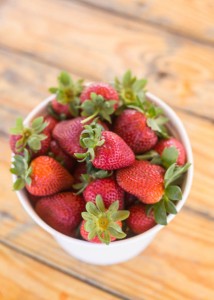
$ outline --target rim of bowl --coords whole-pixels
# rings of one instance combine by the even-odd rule
[[[149,92],[147,92],[146,95],[147,99],[153,102],[159,106],[164,110],[164,114],[169,118],[170,128],[174,135],[181,141],[185,148],[187,156],[187,161],[191,163],[191,165],[187,172],[182,186],[183,192],[182,199],[176,205],[178,214],[183,206],[187,199],[192,185],[194,166],[192,150],[191,146],[190,141],[185,128],[182,122],[173,109],[161,99]],[[35,223],[41,227],[55,238],[66,240],[77,244],[81,246],[94,247],[106,247],[106,245],[93,243],[68,236],[61,233],[54,229],[43,221],[36,213],[28,198],[26,193],[23,189],[19,191],[15,191],[21,203],[25,210],[30,216],[34,221]],[[158,224],[153,227],[145,232],[123,240],[118,240],[115,242],[109,244],[108,247],[115,247],[122,244],[135,242],[142,239],[143,237],[155,235],[159,230],[165,227],[165,226]],[[34,108],[27,116],[24,121],[25,125],[29,124],[30,121],[37,116],[43,114],[45,110],[47,105],[50,101],[54,99],[55,95],[51,95]],[[167,217],[167,226],[172,220],[176,215],[170,214]],[[16,175],[12,175],[13,183],[16,179]],[[12,156],[13,159],[13,153]]]

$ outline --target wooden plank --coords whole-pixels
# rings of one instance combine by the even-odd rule
[[[153,26],[138,23],[132,20],[127,20],[118,16],[113,16],[108,13],[68,1],[48,0],[29,1],[23,0],[19,1],[15,0],[6,2],[0,12],[0,34],[1,46],[26,55],[35,59],[86,77],[92,80],[111,80],[114,75],[121,75],[127,68],[131,68],[137,75],[144,74],[149,80],[148,89],[161,97],[171,104],[199,115],[214,119],[214,103],[213,99],[214,89],[214,73],[213,48],[199,44],[163,31]],[[34,81],[38,82],[40,76],[47,77],[39,71],[38,78]],[[28,83],[30,87],[32,78],[30,77]]]
[[[171,299],[204,300],[212,299],[214,295],[213,290],[214,267],[213,254],[211,250],[214,246],[212,222],[208,219],[201,217],[196,217],[195,214],[183,210],[175,220],[157,236],[151,245],[142,254],[128,262],[118,265],[106,267],[99,267],[86,264],[76,260],[64,253],[50,236],[36,226],[28,230],[20,231],[20,223],[14,223],[14,230],[5,238],[5,243],[44,263],[57,267],[62,271],[77,277],[83,280],[87,279],[92,282],[97,286],[104,287],[110,291],[114,291],[131,299]]]
[[[195,0],[191,1],[181,0],[176,0],[172,2],[169,0],[161,0],[163,1],[156,0],[152,1],[146,0],[131,1],[123,0],[110,0],[106,1],[92,0],[84,0],[81,2],[91,4],[97,7],[109,10],[110,12],[114,12],[120,15],[124,14],[124,18],[131,17],[137,20],[141,20],[160,27],[166,30],[192,38],[196,39],[202,42],[214,43],[214,29],[213,24],[214,8],[214,4],[213,0],[207,0],[201,1]]]
[[[31,300],[70,300],[68,299],[83,300],[88,299],[88,295],[91,295],[95,299],[115,300],[120,298],[108,294],[89,285],[64,274],[40,263],[15,251],[0,245],[0,267],[1,271],[0,276],[0,300],[16,300],[20,299]]]

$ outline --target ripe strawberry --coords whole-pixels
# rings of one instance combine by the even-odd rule
[[[75,164],[75,159],[67,154],[59,147],[58,143],[54,140],[52,140],[50,144],[50,156],[52,156],[58,161],[70,172],[73,168]]]
[[[50,132],[46,130],[46,128],[48,124],[44,121],[44,117],[41,116],[33,120],[31,126],[28,127],[24,126],[22,118],[18,118],[16,122],[16,127],[11,129],[10,144],[11,149],[15,154],[19,154],[23,155],[23,151],[25,147],[26,148],[29,149],[33,157],[34,157],[46,154],[49,148],[51,139]]]
[[[96,116],[98,115],[110,122],[111,122],[110,115],[114,113],[114,112],[117,108],[119,104],[119,97],[116,91],[113,87],[108,84],[104,83],[94,83],[84,89],[80,96],[80,102],[83,104],[81,105],[82,111],[82,115],[88,117],[85,122],[92,119]]]
[[[81,122],[84,118],[80,117],[78,117],[71,120],[61,122],[56,125],[52,133],[54,138],[65,152],[72,156],[77,152],[82,153],[85,151],[80,145],[80,141],[79,143],[81,133],[83,129],[83,126]]]
[[[64,116],[67,118],[71,118],[72,116],[70,112],[69,105],[67,104],[63,104],[59,103],[56,99],[53,99],[51,103],[52,108],[57,115]]]
[[[95,203],[96,196],[98,193],[102,197],[105,207],[108,208],[111,204],[117,200],[119,201],[119,209],[123,209],[124,205],[124,192],[113,178],[105,178],[101,179],[97,179],[90,183],[88,185],[85,189],[83,193],[84,198],[86,202],[93,201],[91,202]]]
[[[45,130],[50,132],[51,134],[54,128],[58,122],[58,120],[57,120],[53,117],[50,115],[46,115],[44,118],[44,120],[47,124],[47,128],[46,126]]]
[[[153,148],[156,143],[157,143],[158,139],[156,134],[151,128],[147,126],[147,120],[146,116],[142,113],[136,110],[131,109],[127,109],[122,112],[120,116],[118,116],[114,124],[114,132],[123,138],[125,142],[129,145],[133,152],[137,154],[145,152]]]
[[[54,159],[50,157],[46,156],[40,156],[32,160],[29,167],[29,161],[30,159],[28,151],[25,148],[24,153],[24,157],[19,155],[15,155],[13,163],[14,167],[10,170],[13,174],[17,175],[17,179],[13,186],[15,190],[21,189],[25,186],[29,193],[35,196],[46,196],[54,194],[71,188],[74,180],[71,174]]]
[[[116,174],[117,182],[125,191],[134,195],[141,201],[146,204],[150,204],[158,202],[162,197],[164,193],[164,176],[165,170],[161,167],[157,165],[154,165],[147,161],[135,161],[132,165],[122,169],[117,170]]]
[[[131,165],[134,161],[135,159],[134,154],[127,144],[125,143],[123,139],[113,132],[109,131],[103,131],[102,133],[102,137],[105,141],[105,143],[101,146],[96,148],[95,151],[95,157],[92,163],[96,168],[108,170],[113,170],[122,168]]]
[[[161,155],[166,148],[175,147],[178,151],[177,165],[183,166],[186,162],[186,153],[184,148],[180,141],[172,137],[168,138],[170,139],[163,139],[158,142],[154,148],[154,150],[160,154]]]
[[[84,128],[82,122],[85,119],[82,117],[78,117],[71,120],[63,121],[57,124],[52,133],[54,138],[58,143],[63,150],[70,155],[73,156],[75,152],[82,153],[86,151],[81,147],[80,142],[80,135]],[[97,122],[105,129],[106,128],[106,124],[100,121]]]
[[[130,207],[129,208],[130,214],[126,222],[127,222],[128,227],[132,230],[133,233],[138,234],[142,233],[148,230],[154,226],[157,225],[153,216],[147,216],[146,213],[146,207],[144,204],[140,203],[137,204],[135,204]]]
[[[80,232],[81,236],[88,241],[98,243],[100,242],[108,244],[112,241],[116,239],[121,239],[127,236],[122,230],[122,225],[121,221],[126,219],[129,215],[129,211],[118,211],[119,205],[119,201],[113,202],[107,210],[104,204],[101,195],[96,196],[95,204],[92,202],[87,202],[86,207],[87,212],[82,212],[82,216],[84,220],[81,225]]]
[[[42,198],[36,203],[35,210],[38,215],[49,225],[53,228],[62,233],[68,235],[72,235],[74,229],[78,226],[81,221],[81,214],[85,208],[85,203],[82,197],[76,195],[71,192],[63,192],[65,193],[60,193],[50,196]]]
[[[90,157],[92,163],[95,168],[107,170],[113,170],[125,167],[131,165],[135,160],[134,154],[130,147],[125,143],[123,139],[113,132],[109,131],[102,131],[102,129],[95,121],[89,125],[84,126],[85,129],[81,132],[80,143],[83,148],[87,149],[87,152],[83,153],[75,153],[75,156],[83,161]]]

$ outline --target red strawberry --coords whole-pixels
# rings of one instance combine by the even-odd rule
[[[44,117],[44,121],[47,122],[48,125],[47,126],[45,129],[45,130],[50,132],[51,134],[54,128],[58,122],[58,120],[57,120],[53,117],[50,115],[48,115]]]
[[[51,195],[58,192],[71,188],[74,180],[73,178],[63,166],[54,159],[50,157],[46,156],[41,156],[36,158],[31,162],[30,167],[33,169],[30,175],[31,181],[31,185],[27,184],[26,187],[29,192],[30,193],[36,196],[44,196]]]
[[[117,200],[119,201],[119,209],[123,209],[124,205],[124,192],[113,178],[105,178],[101,179],[97,179],[90,183],[89,184],[85,189],[83,193],[84,198],[86,202],[87,202],[91,201],[95,203],[95,201],[97,194],[101,195],[105,206],[107,208],[114,202]]]
[[[71,118],[71,114],[69,108],[69,104],[63,104],[59,103],[56,99],[53,99],[51,103],[51,105],[54,111],[55,112],[59,115],[64,115],[64,116],[69,118],[70,116]]]
[[[105,141],[103,145],[95,149],[95,157],[92,163],[96,168],[107,170],[113,170],[123,168],[130,165],[134,163],[135,159],[134,153],[132,151],[129,146],[125,143],[123,139],[113,132],[109,131],[103,131],[101,136],[104,141]]]
[[[118,116],[114,124],[114,132],[121,136],[124,140],[136,154],[142,153],[152,149],[158,140],[156,133],[149,127],[147,125],[147,120],[146,116],[142,113],[138,111],[131,109],[127,109],[122,112],[120,116]]]
[[[118,106],[119,102],[119,97],[117,91],[110,85],[106,83],[102,83],[97,82],[99,83],[94,83],[85,88],[81,94],[80,97],[81,104],[82,103],[85,101],[90,99],[91,97],[91,93],[96,93],[94,94],[100,95],[106,100],[115,100],[116,102],[114,106],[115,110]]]
[[[146,213],[146,207],[144,204],[140,203],[139,204],[135,204],[130,207],[129,208],[130,214],[127,220],[126,220],[128,227],[134,232],[132,233],[138,234],[142,233],[148,230],[154,226],[156,225],[156,223],[153,216],[147,216]]]
[[[179,154],[178,155],[177,164],[181,166],[185,164],[186,162],[186,153],[184,147],[181,143],[181,142],[176,139],[172,137],[168,138],[170,139],[164,139],[159,141],[153,149],[161,155],[164,150],[165,149],[171,147],[175,147],[178,151]]]
[[[83,220],[80,226],[80,234],[83,239],[92,243],[99,243],[99,244],[103,242],[98,238],[100,237],[96,236],[93,238],[89,240],[88,236],[89,234],[90,233],[85,230],[85,225],[86,221],[84,220]],[[112,242],[116,240],[116,237],[111,236],[110,238],[110,242]],[[122,229],[122,222],[120,221],[116,223],[119,225]]]
[[[86,151],[80,146],[80,135],[84,128],[82,122],[85,119],[82,117],[78,117],[71,120],[63,121],[57,124],[53,131],[53,136],[63,150],[70,155],[73,156],[75,152],[82,153]],[[104,129],[106,128],[106,124],[100,121],[98,122]]]
[[[30,164],[30,159],[29,152],[24,148],[24,156],[19,155],[15,155],[12,162],[13,166],[10,171],[17,176],[17,178],[13,186],[14,190],[19,190],[25,187],[29,193],[35,196],[48,196],[71,188],[73,183],[74,179],[70,173],[59,163],[54,159],[48,156],[40,156],[32,160]]]
[[[50,196],[42,198],[37,202],[35,209],[36,213],[49,225],[53,228],[62,233],[68,235],[72,235],[74,229],[78,226],[81,221],[81,212],[84,211],[85,205],[83,198],[74,194],[71,192],[63,192],[65,193],[60,193]]]
[[[67,154],[59,147],[58,143],[54,140],[52,140],[50,144],[50,150],[52,155],[53,153],[54,158],[58,161],[69,171],[71,171],[73,168],[75,164],[75,159]]]
[[[82,104],[81,106],[82,110],[82,115],[88,117],[86,120],[90,120],[94,118],[94,117],[98,115],[102,118],[107,120],[107,121],[111,123],[111,120],[110,115],[114,113],[114,112],[117,108],[119,104],[119,97],[116,90],[111,86],[109,84],[103,83],[94,83],[84,89],[80,96],[80,100]]]
[[[34,119],[29,127],[25,126],[24,126],[22,118],[18,118],[16,122],[16,127],[11,129],[10,144],[11,150],[16,154],[24,155],[23,154],[23,152],[24,148],[28,149],[31,153],[32,157],[43,155],[47,153],[49,149],[50,143],[51,138],[50,133],[47,129],[46,131],[47,124],[48,123],[44,122],[44,116],[43,118],[42,116],[35,119]]]
[[[158,202],[162,197],[164,193],[164,176],[165,170],[161,167],[157,165],[152,164],[147,161],[135,161],[132,165],[122,169],[117,170],[116,174],[117,182],[125,191],[134,195],[142,202],[148,204],[152,204]]]
[[[63,150],[67,153],[72,156],[77,152],[82,154],[85,150],[80,146],[80,135],[83,129],[83,126],[81,122],[84,118],[80,117],[78,117],[71,120],[61,122],[56,125],[53,131],[53,136]]]

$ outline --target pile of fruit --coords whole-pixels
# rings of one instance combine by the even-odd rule
[[[11,172],[16,175],[14,190],[19,190],[25,188],[29,198],[37,214],[49,225],[56,230],[66,235],[96,243],[109,243],[114,240],[126,238],[145,232],[157,224],[167,225],[167,214],[176,214],[176,202],[182,199],[181,186],[184,174],[190,166],[186,161],[186,155],[184,147],[175,137],[171,136],[168,121],[161,109],[146,99],[145,90],[146,80],[134,78],[128,70],[120,81],[117,77],[113,85],[102,83],[95,83],[84,85],[83,80],[74,81],[65,71],[58,76],[58,86],[49,89],[54,95],[48,106],[45,114],[34,119],[29,126],[24,126],[22,118],[17,119],[15,128],[11,129],[10,145],[14,154]]]

